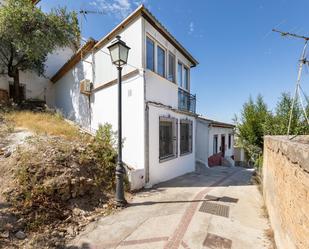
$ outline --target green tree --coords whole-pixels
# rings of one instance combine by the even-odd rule
[[[20,101],[19,84],[19,71],[31,70],[35,72],[39,75],[44,75],[45,62],[48,54],[55,50],[58,47],[63,47],[73,43],[74,45],[79,40],[79,30],[76,12],[68,12],[65,8],[54,9],[49,13],[45,13],[34,5],[31,0],[6,0],[4,5],[0,9],[0,67],[4,73],[13,78],[14,84],[14,101],[18,103]]]
[[[263,146],[263,139],[266,119],[267,121],[271,115],[267,108],[267,106],[263,99],[263,97],[259,94],[255,102],[250,96],[248,101],[243,106],[241,113],[240,122],[237,122],[236,129],[236,133],[238,138],[238,142],[240,146],[242,146],[245,150],[250,159],[254,161],[259,157],[262,152]]]
[[[293,99],[289,93],[282,93],[280,98],[276,106],[274,114],[266,121],[265,128],[265,134],[270,135],[286,135],[287,133],[290,115],[292,103]],[[306,122],[304,114],[299,101],[296,101],[294,105],[292,119],[291,118],[290,134],[297,135],[305,134],[309,134],[309,127]],[[308,109],[309,111],[309,104],[306,109],[309,115]]]
[[[280,98],[273,113],[269,111],[261,95],[259,94],[255,102],[251,97],[243,106],[240,118],[236,117],[236,127],[237,141],[238,145],[244,148],[251,161],[257,162],[260,161],[263,149],[263,139],[264,135],[286,135],[288,127],[289,120],[292,103],[292,97],[287,93],[282,93]],[[291,124],[290,134],[297,135],[304,134],[309,134],[309,127],[305,118],[303,111],[299,102],[296,102],[294,106]],[[306,105],[307,115],[309,114],[309,105]]]

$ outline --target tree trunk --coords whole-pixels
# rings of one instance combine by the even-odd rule
[[[20,88],[19,75],[19,71],[17,68],[12,75],[13,77],[13,87],[14,91],[13,98],[14,102],[18,104],[21,102],[20,95]]]

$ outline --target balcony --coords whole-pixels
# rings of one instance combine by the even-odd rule
[[[196,95],[193,95],[179,88],[178,91],[178,109],[184,111],[195,113],[196,113]]]

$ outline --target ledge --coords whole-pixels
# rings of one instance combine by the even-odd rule
[[[280,152],[286,156],[292,163],[297,164],[304,170],[309,173],[309,135],[305,135],[301,136],[298,136],[292,139],[290,139],[286,136],[265,136],[264,141],[265,141],[264,146],[266,148],[272,151]],[[292,136],[289,137],[292,138]]]

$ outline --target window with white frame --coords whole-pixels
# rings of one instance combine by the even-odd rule
[[[160,117],[159,122],[159,156],[160,160],[163,160],[169,158],[175,157],[177,154],[177,119],[169,117]]]
[[[193,152],[192,151],[192,134],[193,130],[192,125],[192,121],[187,119],[184,119],[180,120],[180,155],[181,155]]]
[[[189,70],[188,68],[184,66],[184,73],[183,84],[183,88],[187,90],[189,90]]]
[[[183,68],[182,63],[178,62],[177,71],[177,80],[179,87],[182,87],[183,81]]]
[[[174,55],[170,52],[169,51],[168,60],[168,77],[167,77],[169,81],[175,82],[175,55]]]
[[[179,60],[177,70],[177,80],[179,87],[183,88],[184,89],[189,91],[189,68],[185,66]]]
[[[163,77],[165,77],[165,50],[159,46],[157,46],[157,73]]]
[[[153,71],[155,70],[154,67],[155,63],[154,60],[154,56],[155,50],[154,41],[153,41],[148,37],[147,36],[146,47],[146,65],[147,69],[149,69]]]

